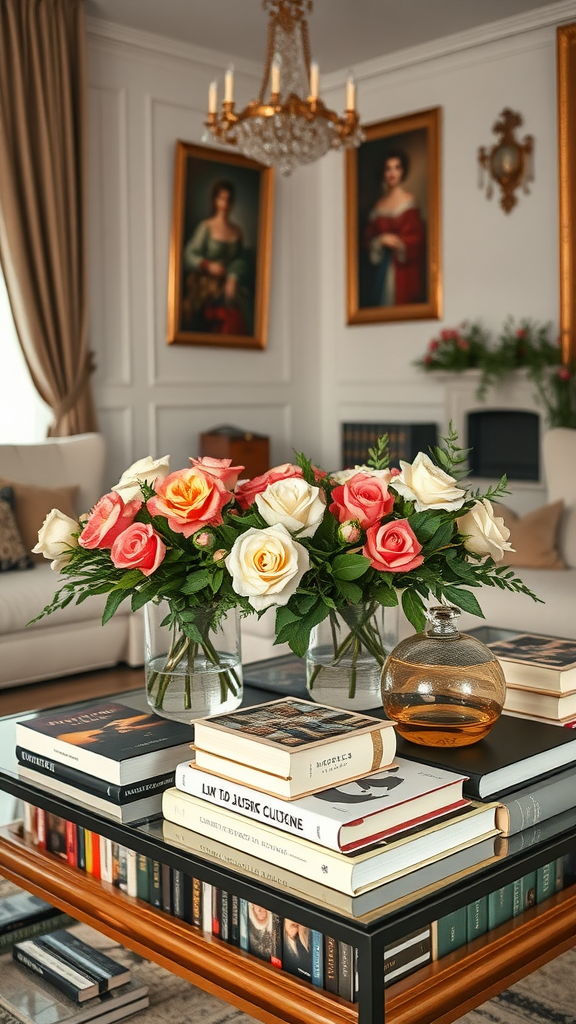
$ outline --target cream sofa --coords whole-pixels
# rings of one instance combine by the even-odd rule
[[[487,587],[475,591],[484,614],[484,619],[464,613],[458,622],[463,630],[477,628],[485,624],[502,628],[540,633],[576,639],[576,430],[557,428],[546,433],[543,438],[543,459],[547,489],[547,502],[563,499],[565,507],[559,535],[558,549],[567,569],[557,570],[516,568],[515,573],[545,603],[541,604],[524,595]],[[274,612],[269,610],[259,621],[254,615],[243,622],[243,661],[258,660],[288,652],[287,645],[274,647]],[[400,639],[415,631],[401,612],[399,626]]]
[[[143,646],[141,617],[132,615],[128,605],[123,605],[105,628],[100,623],[106,597],[90,598],[79,606],[74,603],[28,627],[26,623],[39,613],[50,601],[60,581],[47,560],[27,570],[0,572],[0,688],[111,666],[121,661],[134,665],[142,664]],[[50,439],[38,444],[0,445],[0,478],[38,486],[77,486],[76,514],[88,511],[104,491],[105,442],[100,435],[95,433]]]

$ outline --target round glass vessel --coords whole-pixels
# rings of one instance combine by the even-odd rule
[[[394,721],[397,732],[407,740],[421,745],[454,747],[473,744],[487,735],[501,714],[505,699],[505,681],[500,664],[489,648],[475,638],[459,632],[456,623],[460,612],[451,606],[432,607],[428,613],[430,624],[425,632],[416,634],[402,641],[391,653],[382,671],[382,693],[384,710],[389,718]]]

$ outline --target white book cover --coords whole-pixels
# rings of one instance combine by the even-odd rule
[[[215,805],[226,808],[331,849],[343,851],[357,849],[467,804],[462,797],[462,788],[465,776],[397,757],[393,766],[375,774],[339,785],[293,801],[286,801],[214,775],[195,767],[194,762],[184,762],[176,768],[175,782],[178,789]]]
[[[211,805],[205,801],[173,788],[165,791],[163,798],[163,817],[179,825],[229,844],[279,866],[284,866],[297,873],[353,896],[417,866],[446,855],[461,844],[476,842],[496,832],[495,821],[496,804],[475,804],[456,812],[453,818],[440,820],[427,827],[420,827],[397,838],[352,855],[330,850],[296,836],[289,835],[261,822],[257,822],[228,809]]]

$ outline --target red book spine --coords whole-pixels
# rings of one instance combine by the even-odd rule
[[[101,878],[100,838],[100,837],[96,832],[91,832],[90,837],[92,845],[92,874],[94,878],[99,879]]]
[[[46,850],[47,846],[46,835],[46,812],[41,808],[37,808],[37,820],[36,824],[37,830],[37,844],[40,849]]]
[[[78,855],[77,834],[75,822],[66,821],[65,831],[66,839],[66,855],[68,864],[74,867],[78,867]]]

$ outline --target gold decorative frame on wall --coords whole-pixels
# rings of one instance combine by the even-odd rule
[[[265,349],[267,340],[272,238],[274,170],[238,154],[177,140],[176,144],[168,293],[168,344],[176,343],[219,347]],[[216,231],[229,233],[231,240],[216,238],[211,229],[218,209],[218,196],[228,195],[228,208],[225,216],[226,226],[218,225]]]
[[[560,293],[560,326],[563,359],[566,363],[576,360],[576,23],[557,28],[558,114],[559,160]]]
[[[442,286],[440,232],[440,141],[441,109],[437,107],[363,127],[366,140],[361,146],[346,153],[347,314],[347,324],[355,324],[440,318],[442,314]],[[407,226],[412,238],[419,239],[420,253],[412,242],[395,250],[376,240],[387,234],[402,240],[400,226],[394,231],[393,222],[404,216],[404,206],[391,217],[379,216],[378,205],[385,197],[381,196],[385,167],[395,160],[402,170],[401,186],[413,198],[412,207],[406,199],[406,214],[415,214],[415,222]],[[384,227],[382,235],[377,235],[379,219]],[[415,264],[416,258],[420,261],[420,269]],[[402,252],[403,260],[394,253]]]

